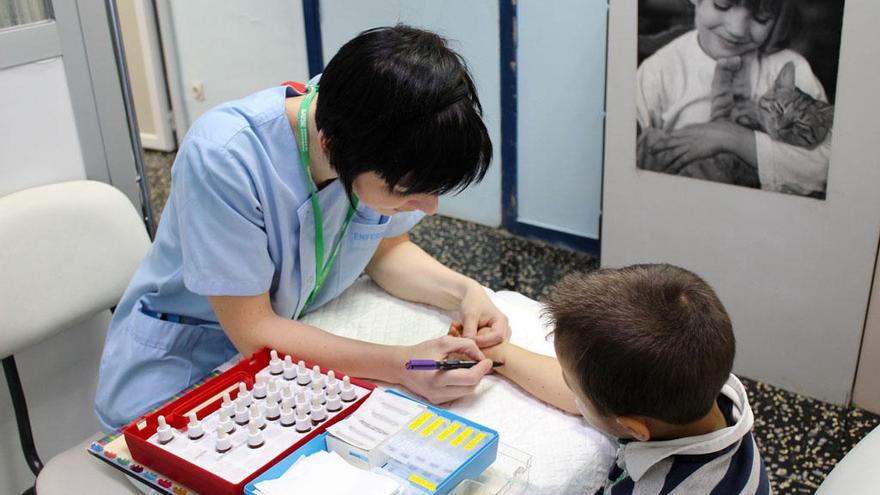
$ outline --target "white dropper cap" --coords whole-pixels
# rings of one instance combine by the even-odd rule
[[[234,425],[230,418],[229,414],[225,410],[221,410],[219,413],[218,427],[222,428],[226,433],[231,433],[234,429]]]
[[[323,421],[327,416],[327,412],[319,397],[313,395],[311,403],[311,410],[310,417],[312,421]]]
[[[280,423],[284,426],[290,426],[294,424],[295,420],[295,413],[292,407],[289,399],[285,399],[281,404]]]
[[[325,398],[324,391],[321,387],[319,383],[313,380],[312,385],[312,397],[313,399],[317,397],[321,403],[325,403]]]
[[[215,447],[216,451],[220,453],[224,453],[230,450],[232,446],[231,438],[222,426],[218,426]]]
[[[293,399],[293,392],[291,387],[290,384],[284,383],[281,388],[281,392],[280,396],[282,401],[285,399]]]
[[[265,419],[262,414],[258,405],[253,403],[250,408],[250,422],[256,422],[257,426],[262,429],[265,425]]]
[[[297,370],[295,365],[293,364],[291,356],[287,355],[284,360],[283,367],[283,378],[286,380],[294,380],[296,377]]]
[[[277,350],[272,349],[270,353],[271,358],[269,364],[269,372],[273,375],[280,375],[283,371],[283,363],[281,359],[279,359]]]
[[[305,408],[297,408],[296,411],[295,428],[297,432],[303,433],[309,431],[311,428],[310,420],[306,414]]]
[[[308,385],[311,380],[309,373],[304,361],[300,360],[297,367],[297,374],[296,383],[302,386]]]
[[[221,410],[226,412],[228,416],[233,416],[235,408],[235,404],[232,402],[230,393],[227,391],[224,392],[221,406]]]
[[[268,384],[267,402],[277,402],[280,400],[280,396],[277,384],[276,385],[275,379]]]
[[[253,401],[251,393],[249,391],[245,382],[239,382],[239,392],[236,400],[242,402],[245,406],[249,406]]]
[[[295,395],[295,408],[298,409],[307,410],[308,403],[307,402],[306,396],[304,391],[301,391]]]
[[[317,383],[320,389],[324,387],[324,377],[321,373],[319,365],[315,365],[312,369],[312,374],[311,378],[313,383]]]
[[[343,377],[343,381],[340,394],[343,401],[348,402],[354,401],[356,398],[356,392],[353,386],[350,384],[350,376],[346,375]]]
[[[248,425],[249,429],[248,437],[247,442],[248,446],[252,448],[257,448],[262,446],[264,442],[262,432],[260,428],[254,420],[251,420]]]
[[[338,394],[335,388],[328,388],[327,399],[326,407],[328,411],[333,412],[338,411],[342,409],[342,405],[341,398]]]
[[[204,435],[204,431],[200,421],[199,421],[195,412],[190,412],[185,415],[189,417],[190,421],[187,426],[187,433],[189,438],[194,440],[200,438]]]
[[[267,401],[265,411],[265,418],[269,420],[275,420],[279,418],[280,414],[280,406],[279,402],[275,401]]]
[[[334,370],[329,370],[327,374],[326,384],[329,387],[337,384],[337,381]]]
[[[170,442],[174,437],[173,429],[168,425],[164,416],[158,416],[157,439],[160,444],[164,444]]]
[[[255,399],[262,399],[266,397],[267,393],[266,377],[262,375],[258,375],[253,389],[252,394]]]
[[[243,402],[237,402],[235,412],[235,422],[241,425],[247,424],[250,418],[248,409]]]

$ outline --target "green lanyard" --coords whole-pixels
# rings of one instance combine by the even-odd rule
[[[603,495],[608,495],[612,493],[613,488],[627,477],[626,470],[623,470],[619,476],[610,486],[606,486],[603,490]],[[607,485],[607,479],[606,482]]]
[[[358,204],[357,196],[353,196],[340,235],[335,244],[328,260],[324,264],[324,244],[323,219],[318,194],[317,186],[311,176],[310,166],[308,128],[308,109],[318,90],[317,85],[307,84],[307,93],[300,106],[298,114],[299,146],[302,166],[308,181],[313,213],[315,241],[315,259],[316,263],[315,278],[315,285],[297,318],[301,318],[319,291],[326,279],[339,252],[341,245]]]

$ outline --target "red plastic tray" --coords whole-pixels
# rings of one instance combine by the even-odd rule
[[[244,382],[252,389],[256,374],[268,366],[270,355],[269,349],[263,349],[244,359],[228,370],[213,378],[174,401],[141,417],[122,429],[133,459],[168,477],[205,495],[242,495],[244,487],[248,482],[304,444],[356,410],[376,387],[371,383],[352,378],[351,383],[368,390],[366,394],[320,425],[276,456],[259,466],[255,465],[251,473],[239,483],[232,483],[147,441],[158,428],[158,416],[165,415],[166,422],[174,428],[181,429],[187,424],[188,419],[185,414],[195,409],[200,420],[217,410],[222,402],[222,396],[208,402],[213,397],[220,395],[223,391],[239,382]],[[239,392],[236,387],[230,394],[234,400]],[[321,367],[321,372],[326,375],[329,370]],[[284,359],[285,355],[280,353],[279,358]],[[311,369],[314,363],[307,363]],[[291,356],[295,363],[299,360]],[[336,376],[343,376],[336,371]]]

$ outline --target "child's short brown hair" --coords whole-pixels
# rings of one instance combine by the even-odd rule
[[[555,325],[554,335],[557,354],[573,369],[567,370],[577,377],[583,392],[601,414],[608,416],[642,415],[675,424],[685,424],[696,420],[708,413],[730,374],[735,353],[735,341],[729,316],[712,288],[695,273],[667,264],[651,264],[568,275],[557,285],[545,312]]]

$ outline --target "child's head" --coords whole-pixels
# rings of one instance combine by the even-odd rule
[[[786,47],[789,43],[795,22],[797,11],[793,0],[690,0],[696,10],[694,20],[701,46],[712,58],[719,59],[743,55],[756,51],[764,53],[772,53]]]
[[[316,120],[330,162],[350,194],[357,176],[371,172],[376,176],[374,182],[383,182],[389,192],[400,195],[428,194],[433,195],[460,190],[482,179],[492,158],[492,145],[482,118],[482,110],[473,81],[463,60],[439,35],[402,25],[367,30],[346,43],[326,66],[319,84]]]
[[[566,382],[581,402],[582,413],[594,426],[614,436],[639,438],[627,422],[631,418],[647,419],[669,425],[686,425],[701,419],[709,413],[731,371],[735,352],[735,341],[728,315],[712,288],[698,276],[681,268],[665,264],[641,265],[569,275],[558,284],[548,304],[547,314],[555,324],[554,344]]]

